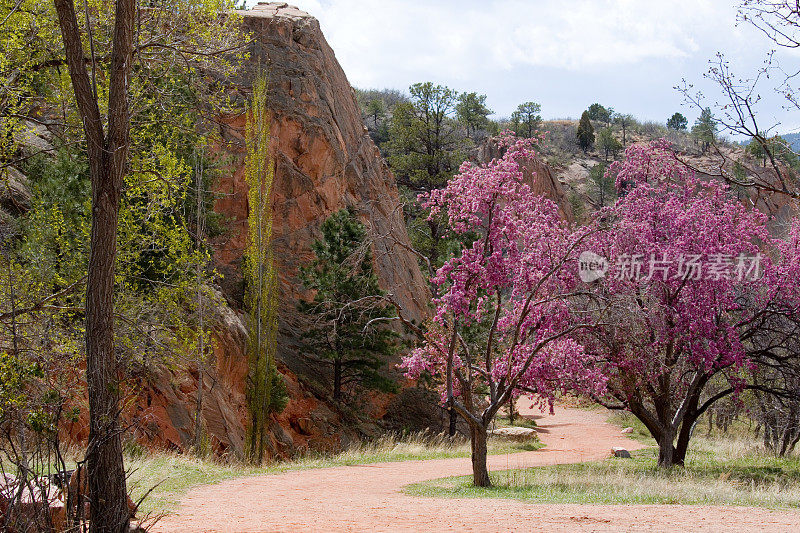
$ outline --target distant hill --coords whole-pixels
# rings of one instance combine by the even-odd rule
[[[790,145],[794,152],[800,151],[800,133],[793,133],[789,134],[784,134],[780,136],[785,139]]]

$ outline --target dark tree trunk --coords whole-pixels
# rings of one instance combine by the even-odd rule
[[[108,134],[104,132],[97,96],[89,79],[73,0],[54,0],[65,48],[65,54],[80,116],[84,125],[92,190],[92,222],[87,280],[86,317],[86,373],[90,414],[90,429],[87,456],[89,490],[91,501],[91,532],[115,533],[127,531],[130,516],[127,504],[127,494],[119,422],[119,372],[114,347],[113,321],[114,317],[113,303],[119,205],[129,146],[128,85],[132,58],[133,26],[136,10],[136,0],[117,0],[111,62],[109,73]]]
[[[430,262],[431,267],[434,271],[437,267],[438,257],[439,226],[438,223],[434,220],[429,220],[428,223],[431,236],[431,241],[428,258]]]
[[[676,458],[677,456],[674,444],[674,432],[668,431],[664,431],[657,439],[659,449],[658,466],[668,468],[683,463],[676,463]]]
[[[339,360],[334,360],[334,375],[333,392],[333,396],[334,400],[339,400],[341,396],[342,380],[342,362]]]
[[[688,414],[683,420],[676,444],[673,459],[673,465],[684,465],[689,443],[693,429],[699,416],[699,415],[689,417]]]
[[[488,472],[487,461],[487,431],[485,427],[480,427],[470,424],[471,448],[471,454],[473,474],[473,482],[474,486],[485,487],[491,487],[491,482]]]
[[[449,424],[448,435],[451,437],[455,436],[457,429],[457,421],[458,415],[454,408],[450,407],[448,410],[449,416]]]

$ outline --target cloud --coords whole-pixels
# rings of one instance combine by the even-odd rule
[[[700,51],[699,40],[723,30],[729,32],[734,28],[735,12],[730,2],[719,0],[672,0],[668,2],[641,0],[496,0],[492,1],[350,0],[295,0],[295,4],[316,16],[353,83],[360,85],[377,85],[395,78],[391,73],[404,72],[444,76],[451,79],[468,78],[476,72],[501,72],[523,67],[547,67],[573,71],[602,69],[611,66],[630,65],[649,60],[681,60]]]
[[[719,90],[702,77],[716,51],[724,51],[736,72],[744,76],[758,68],[769,45],[764,36],[747,24],[736,26],[736,2],[726,0],[286,0],[316,17],[351,83],[356,87],[406,89],[412,82],[427,81],[488,95],[488,104],[500,116],[508,116],[521,101],[541,102],[545,118],[574,116],[595,100],[641,118],[662,121],[679,109],[691,119],[697,110],[682,108],[683,97],[673,89],[684,77],[711,96]],[[764,107],[778,109],[782,102],[774,95],[765,95]],[[787,65],[797,65],[796,56],[780,51]]]

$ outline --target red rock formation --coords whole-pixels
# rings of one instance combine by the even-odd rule
[[[335,448],[374,429],[362,424],[358,431],[342,424],[342,417],[325,399],[325,375],[297,354],[298,339],[304,325],[296,309],[302,291],[297,277],[298,267],[312,258],[310,245],[319,235],[320,225],[330,214],[346,206],[353,207],[367,226],[372,240],[376,271],[380,284],[401,304],[407,317],[421,322],[427,314],[428,289],[414,256],[402,246],[409,245],[395,181],[366,130],[352,88],[314,18],[285,4],[260,4],[244,15],[244,23],[255,39],[249,62],[238,83],[246,94],[260,65],[268,71],[272,145],[276,168],[273,190],[273,238],[280,280],[280,307],[279,366],[290,394],[290,402],[271,429],[274,454],[288,455],[298,450]],[[227,233],[215,242],[215,266],[223,274],[222,289],[229,306],[217,307],[213,367],[204,374],[203,421],[210,445],[215,452],[242,455],[247,416],[244,393],[247,362],[245,351],[246,332],[241,314],[242,289],[241,262],[247,242],[247,186],[244,174],[244,115],[227,119],[229,144],[219,148],[231,161],[230,172],[217,183],[219,198],[214,208],[227,219]],[[146,383],[129,416],[138,419],[137,429],[142,440],[175,449],[185,449],[192,443],[198,371],[189,362],[188,367],[164,369],[154,383]],[[386,397],[370,396],[366,407],[376,417],[385,415]]]
[[[573,221],[573,215],[572,208],[565,194],[562,186],[547,163],[538,158],[533,158],[525,164],[523,169],[525,181],[530,185],[534,193],[542,195],[558,204],[562,217],[568,221]],[[504,152],[496,138],[487,138],[478,148],[475,158],[478,163],[486,163],[494,159],[499,159]]]

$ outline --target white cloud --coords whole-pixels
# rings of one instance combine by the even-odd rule
[[[358,85],[374,85],[388,82],[387,73],[401,71],[440,75],[452,78],[469,77],[474,71],[495,72],[527,66],[559,68],[573,71],[631,64],[652,59],[677,60],[691,56],[700,49],[698,40],[721,31],[732,32],[735,12],[730,2],[706,0],[673,0],[666,2],[643,0],[505,0],[460,2],[452,1],[390,0],[295,0],[295,4],[318,18],[327,37],[353,82]]]
[[[712,95],[715,88],[701,77],[717,50],[724,51],[736,72],[745,75],[758,67],[769,44],[763,36],[747,25],[736,26],[736,1],[722,0],[286,0],[319,18],[323,31],[352,84],[358,87],[406,89],[411,83],[430,80],[460,90],[477,91],[488,95],[488,103],[501,116],[507,116],[520,102],[532,100],[541,103],[544,117],[577,116],[589,103],[597,101],[640,117],[661,121],[680,108],[683,97],[672,89],[684,77]],[[770,107],[777,108],[781,103],[770,102]],[[682,109],[691,118],[694,112]],[[797,61],[786,53],[793,65]]]

